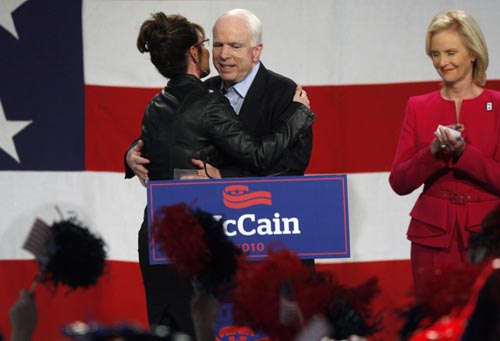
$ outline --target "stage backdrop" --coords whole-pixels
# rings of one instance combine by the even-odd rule
[[[210,28],[216,18],[230,8],[243,7],[255,12],[263,22],[264,38],[263,63],[268,68],[290,77],[305,87],[318,118],[314,126],[314,146],[308,174],[347,173],[348,177],[351,258],[342,260],[321,260],[318,269],[335,271],[346,284],[358,284],[372,275],[378,276],[384,291],[377,301],[377,309],[385,309],[385,340],[392,340],[397,324],[393,308],[403,300],[410,283],[409,244],[405,237],[409,211],[418,193],[399,198],[388,186],[388,175],[408,97],[437,89],[440,82],[424,50],[426,26],[437,12],[452,8],[462,8],[472,13],[482,27],[490,48],[489,87],[499,89],[500,46],[498,22],[500,2],[492,1],[381,0],[371,1],[352,0],[154,1],[108,0],[1,0],[0,5],[0,235],[0,329],[6,334],[10,333],[7,310],[16,299],[20,289],[29,287],[38,269],[31,256],[20,248],[36,216],[50,223],[60,219],[56,205],[65,217],[76,215],[107,241],[110,260],[107,273],[96,288],[67,294],[64,287],[55,292],[41,286],[37,290],[37,303],[40,311],[39,324],[34,340],[60,340],[60,327],[74,320],[97,320],[109,324],[126,321],[146,322],[144,299],[137,262],[137,234],[146,201],[146,191],[137,180],[123,180],[123,154],[131,140],[138,136],[144,107],[150,99],[166,82],[154,69],[147,54],[141,55],[134,45],[140,24],[154,12],[179,13],[204,26],[211,38]]]

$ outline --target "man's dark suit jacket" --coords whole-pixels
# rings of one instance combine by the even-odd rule
[[[296,84],[292,80],[265,68],[262,62],[255,78],[252,83],[242,105],[239,116],[244,123],[249,132],[253,133],[257,136],[262,136],[270,133],[285,113],[285,109],[291,102],[295,92]],[[263,176],[270,175],[303,175],[308,165],[312,148],[312,128],[308,133],[304,135],[290,148],[285,153],[282,158],[274,167],[264,174],[255,174],[237,167],[238,162],[233,159],[228,163],[234,165],[220,170],[223,177]],[[208,86],[217,91],[221,90],[221,78],[217,76],[204,81]]]

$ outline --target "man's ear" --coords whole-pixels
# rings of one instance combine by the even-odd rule
[[[260,59],[261,54],[263,49],[263,45],[264,44],[260,43],[254,48],[252,59],[254,63],[257,63]]]

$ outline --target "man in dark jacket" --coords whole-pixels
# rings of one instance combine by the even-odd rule
[[[282,117],[294,94],[296,84],[290,79],[266,69],[260,61],[260,56],[263,49],[262,36],[262,27],[258,18],[248,10],[236,9],[227,12],[217,19],[213,28],[213,64],[220,75],[205,81],[209,86],[226,94],[247,129],[257,136],[263,136],[269,133]],[[253,174],[237,167],[221,169],[222,177],[253,176],[258,175],[303,175],[308,164],[312,147],[312,131],[310,130],[298,142],[291,147],[283,158],[271,169],[264,174]],[[236,161],[231,164],[239,165]]]

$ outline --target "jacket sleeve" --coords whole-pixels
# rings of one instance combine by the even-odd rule
[[[451,168],[455,170],[460,170],[484,185],[485,188],[499,195],[500,195],[500,139],[498,135],[495,142],[497,147],[493,158],[485,156],[479,149],[470,144],[469,143],[456,163],[450,163]]]
[[[313,136],[313,130],[311,126],[303,132],[289,147],[285,149],[281,157],[268,169],[257,171],[254,169],[243,169],[238,166],[240,162],[230,162],[231,166],[227,166],[227,165],[220,169],[223,178],[236,177],[278,176],[290,175],[304,175],[306,169],[309,163],[312,150]],[[294,113],[302,104],[295,102],[291,101],[286,108],[281,114],[280,118],[281,120],[285,119]]]
[[[285,150],[282,156],[264,175],[268,176],[291,175],[304,175],[304,174],[309,163],[312,150],[313,138],[312,128],[310,128]],[[281,96],[276,96],[275,98],[274,107],[277,112],[277,116],[282,119],[290,115],[290,112],[293,112],[294,108],[298,103],[292,101],[295,91],[296,85],[293,81],[289,80],[289,82],[280,81],[280,83],[271,85],[273,91],[280,87],[284,89]]]
[[[416,113],[411,98],[408,103],[400,134],[395,156],[391,169],[389,180],[390,185],[395,192],[400,195],[405,195],[410,193],[421,186],[426,180],[439,171],[448,167],[448,163],[443,159],[437,158],[430,152],[430,143],[421,143],[416,135],[416,126],[418,125]]]
[[[269,176],[286,175],[304,175],[306,169],[309,163],[312,150],[313,136],[312,128],[309,128],[306,132],[299,137],[290,147],[286,149],[282,158],[270,169]]]
[[[203,116],[203,125],[210,139],[216,147],[227,153],[231,157],[240,161],[245,165],[257,171],[262,171],[270,168],[282,155],[285,150],[303,134],[307,132],[311,127],[316,117],[308,108],[301,104],[297,104],[293,113],[284,119],[270,134],[263,137],[256,137],[251,134],[245,129],[243,124],[234,113],[225,97],[219,95],[215,95],[213,100],[208,103]]]

